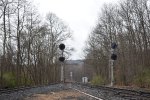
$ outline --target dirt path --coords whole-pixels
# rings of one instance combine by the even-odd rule
[[[25,100],[87,100],[87,97],[84,95],[76,91],[72,90],[63,90],[61,91],[55,92],[51,92],[43,94],[35,94],[30,97],[25,98]]]

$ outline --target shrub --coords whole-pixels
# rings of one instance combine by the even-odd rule
[[[150,70],[148,69],[147,71],[146,69],[144,70],[140,73],[134,78],[134,82],[137,86],[142,87],[150,87]]]
[[[11,72],[5,72],[3,75],[3,79],[5,87],[12,88],[16,86],[16,80],[15,75]]]
[[[91,82],[92,85],[104,85],[104,79],[99,75],[95,76],[94,76]]]
[[[3,88],[11,88],[18,87],[17,84],[16,75],[11,72],[5,72],[4,71],[2,80],[3,82]],[[22,75],[20,76],[21,80],[21,84],[20,82],[19,86],[30,86],[32,82],[32,80],[27,77],[26,77]]]

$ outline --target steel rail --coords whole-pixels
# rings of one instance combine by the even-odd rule
[[[70,88],[77,91],[88,96],[93,98],[97,100],[104,100],[100,98],[93,95],[87,93],[74,88]]]
[[[150,92],[139,90],[124,89],[120,88],[113,87],[103,86],[97,86],[88,84],[78,83],[72,83],[75,84],[80,85],[84,87],[87,87],[93,89],[91,88],[95,89],[104,90],[110,92],[112,92],[114,95],[119,96],[126,98],[131,98],[129,97],[136,98],[146,98],[143,100],[147,99],[145,100],[150,100]]]

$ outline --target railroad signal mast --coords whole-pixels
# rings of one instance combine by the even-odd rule
[[[62,51],[61,56],[60,58],[59,56],[59,60],[61,63],[61,75],[60,77],[61,79],[60,78],[61,82],[65,82],[64,75],[64,68],[63,64],[64,66],[65,57],[63,55],[65,47],[65,45],[64,44],[60,44],[59,47],[60,50]]]
[[[113,73],[114,65],[114,61],[117,60],[117,56],[116,51],[117,45],[114,41],[111,45],[111,55],[110,59],[111,57],[110,63],[111,61],[110,66],[110,76],[111,82],[110,86],[113,86],[114,84],[114,71]]]

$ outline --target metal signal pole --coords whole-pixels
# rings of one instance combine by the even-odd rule
[[[117,44],[115,42],[111,44],[111,54],[110,67],[110,74],[111,76],[110,77],[111,81],[110,86],[113,86],[114,84],[114,70],[113,72],[114,68],[114,62],[117,58],[116,52]]]
[[[114,68],[114,60],[111,60],[111,68],[110,66],[111,70],[110,68],[111,72],[110,76],[111,74],[111,84],[109,85],[113,86],[114,84],[114,70],[113,72]]]
[[[63,72],[64,68],[63,69],[63,64],[61,62],[61,82],[65,81],[64,80],[64,76]]]
[[[60,79],[61,77],[60,81],[64,83],[65,82],[64,75],[64,65],[65,57],[63,57],[63,53],[65,48],[65,45],[64,44],[61,44],[60,43],[59,48],[62,52],[62,54],[60,58],[59,56],[59,61],[61,61],[61,74]]]

